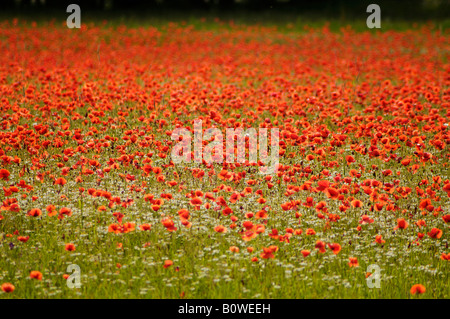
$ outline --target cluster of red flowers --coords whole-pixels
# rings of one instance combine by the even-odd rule
[[[0,23],[0,112],[0,178],[3,187],[0,220],[19,214],[35,219],[52,218],[62,219],[99,212],[110,217],[104,230],[122,237],[138,228],[143,233],[157,231],[182,232],[206,222],[201,215],[216,218],[210,236],[236,236],[242,245],[252,242],[259,250],[261,259],[278,258],[284,246],[301,237],[323,236],[298,251],[304,256],[329,250],[340,257],[345,250],[351,268],[360,265],[347,243],[335,243],[327,237],[344,217],[354,219],[354,231],[362,233],[370,227],[379,233],[361,236],[381,246],[404,231],[416,238],[411,244],[421,245],[426,235],[435,242],[448,237],[450,185],[449,170],[450,67],[443,53],[448,46],[448,37],[425,27],[411,32],[357,33],[347,28],[335,34],[326,28],[299,34],[281,33],[269,27],[248,28],[235,26],[216,32],[171,24],[161,29],[86,26],[76,31],[50,26],[24,26],[19,34],[13,21]],[[178,127],[192,131],[194,119],[203,120],[203,128],[278,128],[280,132],[279,151],[280,163],[276,174],[265,176],[257,173],[258,163],[173,163],[171,132]],[[440,263],[449,260],[449,250],[442,244],[436,257]],[[12,292],[15,286],[2,284],[2,291]],[[414,286],[410,293],[424,292],[425,288]],[[42,273],[32,271],[31,278],[42,279]],[[252,248],[248,250],[253,261],[259,261]],[[75,251],[75,244],[67,244],[65,250]],[[166,260],[163,267],[169,268],[174,262]],[[234,245],[231,251],[238,253],[240,248]],[[306,217],[315,222],[302,223]],[[21,237],[21,243],[33,239]]]

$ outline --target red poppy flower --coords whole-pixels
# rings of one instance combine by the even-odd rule
[[[376,235],[375,240],[376,243],[381,244],[385,243],[386,242],[382,239],[382,235]]]
[[[353,257],[349,257],[349,264],[348,262],[349,267],[358,267],[359,265],[357,258]]]
[[[65,245],[65,250],[68,251],[75,251],[76,249],[74,244],[73,243],[69,243]]]
[[[10,172],[8,170],[4,169],[0,169],[0,179],[7,180],[9,180]]]
[[[29,236],[23,237],[25,236],[18,236],[17,239],[22,242],[26,242],[28,241],[30,237]]]
[[[143,224],[138,227],[143,231],[147,231],[151,229],[151,225],[149,224]]]
[[[428,232],[429,237],[433,238],[438,239],[442,237],[443,231],[437,228],[432,228],[430,232]]]
[[[2,291],[6,293],[10,293],[14,291],[15,289],[14,285],[13,285],[10,283],[3,283],[1,286]]]
[[[424,286],[420,284],[416,284],[411,287],[410,292],[413,295],[418,294],[422,294],[426,292],[426,290],[425,286]]]
[[[404,218],[401,218],[397,219],[397,226],[393,229],[406,229],[408,227],[408,223]]]
[[[173,220],[169,218],[166,218],[161,221],[163,225],[169,232],[176,231],[177,229],[174,225],[174,224]]]
[[[215,227],[214,230],[219,233],[225,233],[227,232],[227,228],[222,225],[219,225]]]
[[[40,209],[36,208],[32,209],[28,212],[28,215],[34,217],[38,217],[42,215],[42,211]]]
[[[39,280],[43,280],[42,279],[43,276],[41,272],[37,271],[31,271],[30,274],[30,278]]]
[[[341,250],[341,245],[337,243],[332,243],[334,244],[328,244],[329,248],[333,251],[333,254],[337,255]]]
[[[316,242],[315,247],[315,248],[319,250],[320,253],[325,253],[326,249],[325,251],[325,247],[326,247],[324,242],[319,240],[319,241]]]

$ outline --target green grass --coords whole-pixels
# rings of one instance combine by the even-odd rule
[[[331,229],[325,229],[314,208],[298,207],[302,217],[297,219],[294,211],[283,212],[279,206],[288,200],[305,201],[307,194],[300,192],[288,197],[284,195],[286,188],[283,182],[269,190],[263,182],[254,188],[262,189],[272,209],[266,226],[266,233],[275,227],[283,234],[286,227],[301,228],[304,234],[291,237],[290,243],[281,243],[265,235],[246,243],[236,231],[220,234],[212,231],[217,224],[229,224],[229,219],[212,209],[192,210],[185,196],[187,190],[211,191],[212,187],[223,183],[241,190],[246,185],[220,181],[216,176],[199,181],[182,167],[176,167],[187,189],[180,193],[157,181],[153,173],[143,178],[141,170],[131,165],[112,171],[99,181],[95,175],[83,176],[83,183],[74,182],[80,171],[70,170],[65,186],[55,186],[47,177],[43,183],[35,181],[35,171],[18,178],[20,166],[11,167],[13,179],[8,185],[23,179],[34,186],[34,190],[18,201],[21,207],[31,208],[37,206],[43,210],[43,217],[32,218],[23,213],[5,213],[0,225],[0,283],[11,282],[17,288],[12,294],[0,293],[0,298],[181,298],[182,293],[186,298],[449,298],[449,263],[439,258],[441,251],[448,248],[448,229],[440,218],[414,216],[426,220],[428,226],[445,229],[446,234],[439,242],[426,236],[419,247],[410,243],[417,238],[418,228],[411,224],[407,229],[394,231],[397,218],[404,216],[399,212],[370,212],[376,222],[356,230],[361,215],[368,211],[369,205],[360,209],[350,208],[338,222],[330,222]],[[262,23],[288,33],[306,32],[303,27],[321,28],[327,22],[293,17],[291,24],[279,21],[254,20],[250,17],[232,19],[238,24]],[[144,193],[160,194],[169,192],[175,197],[167,201],[158,212],[153,212],[141,193],[132,192],[119,173],[136,175],[138,186],[142,180],[148,183]],[[120,139],[129,128],[145,129],[138,118],[142,113],[131,104],[125,107],[130,112],[126,128],[106,128],[101,124],[88,124],[99,129],[96,139],[108,135],[120,138],[116,146],[125,142]],[[448,168],[436,163],[413,175],[404,167],[395,166],[405,184],[413,188],[424,178],[439,175],[448,179]],[[98,206],[108,205],[108,200],[80,194],[79,187],[107,190],[122,199],[133,198],[135,203],[125,210],[120,207],[99,211]],[[190,209],[192,226],[189,230],[176,221],[177,232],[169,233],[161,223],[162,214],[175,217],[180,208]],[[256,202],[259,196],[252,194],[230,206],[241,223],[247,211],[257,212],[264,206]],[[168,22],[157,18],[141,19],[116,17],[107,21],[115,26],[123,24],[132,27],[156,26],[163,29]],[[112,212],[125,212],[124,222],[136,222],[136,231],[125,234],[108,233],[108,225],[115,222]],[[364,173],[359,180],[374,178],[392,182],[398,176],[382,177],[380,172],[393,166],[378,159],[357,158],[357,162],[369,168],[373,163],[379,167],[378,174]],[[71,168],[84,156],[90,158],[96,155],[103,168],[110,158],[119,156],[116,150],[109,149],[98,154],[93,151],[72,157],[64,165]],[[81,289],[69,289],[63,276],[72,263],[81,268]],[[61,149],[49,146],[45,169],[58,176]],[[189,18],[179,17],[178,24],[184,21],[198,29],[223,30],[209,16],[204,23],[197,17]],[[368,267],[374,263],[381,268],[381,288],[368,288],[365,276]],[[49,204],[73,209],[74,214],[61,220],[48,216],[44,208]],[[340,243],[343,250],[335,257],[329,250],[321,255],[314,247],[317,240]],[[411,29],[411,23],[383,21],[381,31]],[[259,259],[262,246],[279,245],[275,259]],[[88,107],[77,109],[83,120],[70,119],[71,129],[78,128],[88,131],[83,121],[88,113]],[[410,296],[410,287],[418,283],[425,285],[428,292],[423,296]],[[415,196],[412,201],[401,199],[395,204],[411,212],[419,202]],[[13,150],[8,155],[21,157],[27,165],[31,163],[30,155],[23,150]],[[347,25],[346,21],[333,20],[329,22],[330,29],[337,32]],[[43,272],[42,282],[30,278],[28,274],[35,269]],[[12,234],[16,229],[21,236],[30,236],[28,243],[20,243]],[[154,154],[154,167],[168,164],[170,158],[160,159]],[[311,162],[311,168],[317,175],[323,168],[319,160]],[[364,20],[350,24],[355,30],[366,31]],[[351,268],[347,265],[349,257],[358,257],[359,267]],[[447,30],[450,19],[432,26],[438,30]],[[333,169],[333,174],[349,175],[344,165]],[[143,150],[132,143],[126,150],[128,155]],[[342,129],[332,121],[324,122],[332,132]],[[329,212],[339,212],[339,204],[328,201]],[[386,243],[382,245],[373,243],[376,234],[381,234]],[[139,231],[138,226],[144,223],[153,224],[150,231]],[[65,243],[74,243],[77,251],[69,252],[64,250]],[[283,165],[297,163],[300,159],[282,158]],[[180,120],[189,120],[199,113],[181,114]],[[25,106],[34,116],[41,116],[30,103]],[[442,208],[448,213],[449,201],[442,195]],[[54,110],[52,116],[70,117],[62,110]],[[315,228],[316,236],[305,236],[306,228]],[[316,202],[327,199],[322,193],[314,194]],[[169,258],[174,265],[164,270],[163,262]],[[448,147],[434,155],[445,159]],[[117,107],[104,118],[119,116]],[[221,191],[215,195],[229,198],[232,193]],[[156,136],[162,141],[169,139],[163,131]],[[300,252],[304,248],[312,251],[305,259]],[[370,138],[362,137],[359,142],[370,146]],[[237,253],[229,251],[230,246],[238,246],[241,250]],[[297,147],[289,145],[285,153],[297,151]],[[37,17],[36,22],[44,24],[47,17]],[[32,202],[31,195],[39,195],[38,204]],[[73,139],[64,148],[78,146]],[[261,177],[249,172],[245,179]],[[308,120],[314,122],[317,117],[308,113]],[[95,22],[88,15],[83,23]],[[254,253],[247,252],[248,245],[254,247]],[[107,84],[97,83],[106,92]],[[168,104],[162,103],[157,107],[163,110]],[[18,124],[31,123],[22,118]],[[415,151],[401,148],[400,153]],[[273,116],[267,111],[261,118]],[[215,164],[215,170],[219,172],[222,166]],[[152,122],[153,133],[159,128]],[[257,262],[250,261],[255,255],[259,258]],[[185,166],[198,167],[193,162]],[[0,201],[6,200],[0,192]],[[120,242],[124,249],[116,248]],[[393,117],[385,116],[386,122]],[[63,194],[69,199],[60,199]],[[168,122],[176,116],[170,115]]]
[[[236,233],[223,235],[212,231],[213,227],[229,219],[210,210],[191,211],[192,228],[186,229],[178,223],[179,232],[168,233],[160,222],[160,212],[153,213],[141,195],[125,214],[124,222],[151,223],[153,228],[148,233],[139,230],[126,234],[107,233],[108,225],[114,221],[110,212],[98,212],[95,207],[108,204],[108,200],[89,196],[80,197],[77,187],[72,181],[77,172],[72,172],[66,178],[69,182],[58,190],[48,181],[35,184],[34,194],[41,194],[40,208],[52,204],[58,207],[67,206],[78,212],[62,220],[45,216],[34,218],[23,215],[6,215],[0,226],[2,237],[0,248],[0,282],[14,282],[17,290],[12,294],[0,294],[1,298],[180,298],[180,293],[185,292],[185,298],[410,298],[409,290],[414,283],[422,283],[428,288],[426,298],[448,298],[448,262],[439,259],[439,250],[428,236],[421,242],[421,246],[409,245],[415,235],[412,225],[404,231],[392,231],[399,213],[386,212],[370,213],[377,223],[364,226],[361,232],[356,231],[361,212],[354,207],[328,230],[322,230],[323,224],[318,219],[314,209],[301,208],[301,225],[291,212],[284,212],[277,209],[285,200],[284,187],[276,186],[270,190],[262,188],[274,210],[266,227],[270,232],[272,226],[281,230],[298,225],[304,232],[301,236],[293,236],[290,243],[278,243],[265,235],[246,244],[255,247],[255,252],[249,254],[244,243]],[[126,185],[113,169],[99,185],[95,177],[87,176],[82,186],[105,189],[125,197],[137,198],[126,189]],[[82,288],[69,290],[62,276],[70,264],[80,265]],[[374,264],[381,266],[381,288],[368,288],[365,275],[368,266]],[[329,250],[321,255],[313,248],[317,239],[327,242],[340,242],[343,250],[335,257]],[[259,256],[262,247],[273,244],[280,246],[275,259],[250,262],[251,256]],[[256,195],[245,198],[245,209],[239,209],[243,204],[230,205],[240,219],[243,212],[260,210],[260,205],[255,203]],[[182,200],[183,195],[175,193],[174,198],[164,205],[163,213],[174,217],[182,206],[178,205],[177,200]],[[155,194],[163,192],[163,186],[151,177],[143,179],[149,182],[148,191]],[[17,229],[22,236],[28,235],[32,238],[26,243],[22,243],[4,236]],[[186,176],[184,180],[189,189],[202,189],[206,185]],[[42,282],[27,278],[31,270],[43,270]],[[356,268],[348,267],[348,257],[358,257],[360,266]],[[405,170],[403,174],[409,174],[411,184],[417,184],[424,174],[411,175]],[[382,234],[386,244],[378,245],[373,243],[376,234]],[[76,252],[65,252],[64,243],[76,244]],[[305,230],[310,227],[316,229],[317,235],[306,237]],[[165,259],[171,259],[175,264],[167,269],[162,268]],[[311,255],[305,258],[300,253],[300,249],[311,249]],[[232,253],[229,249],[233,245],[240,247],[240,253]],[[139,176],[140,172],[131,166],[127,172]],[[109,158],[106,152],[98,160],[102,163]],[[27,197],[22,206],[33,206]],[[320,169],[320,163],[313,163],[312,170]],[[52,168],[56,161],[50,158],[47,164]],[[60,194],[65,194],[70,200],[59,200]],[[379,162],[380,171],[390,166]],[[210,183],[217,186],[220,181],[214,178]],[[123,243],[123,249],[116,249],[117,243]],[[139,127],[138,123],[130,122],[128,126]],[[55,149],[48,152],[50,156],[58,153]],[[79,158],[71,158],[69,164],[75,163]],[[337,207],[330,206],[330,212],[336,211]],[[224,191],[217,194],[228,198]],[[9,242],[14,242],[14,249],[10,248]],[[407,207],[407,200],[399,207]],[[129,153],[139,150],[131,147]],[[144,243],[150,243],[149,247],[143,248]],[[295,197],[305,201],[305,196]],[[115,131],[118,137],[123,131]],[[342,168],[335,171],[343,173]],[[122,211],[118,208],[111,211]]]

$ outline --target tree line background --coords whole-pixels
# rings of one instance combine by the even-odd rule
[[[348,18],[357,17],[366,12],[367,6],[372,3],[379,4],[383,17],[406,19],[446,19],[450,17],[450,0],[321,0],[0,0],[0,10],[16,12],[23,12],[53,10],[65,10],[70,3],[78,4],[83,10],[96,11],[111,11],[150,12],[156,13],[160,12],[175,11],[185,12],[189,11],[218,13],[223,12],[238,12],[242,13],[264,11],[283,12],[318,15],[325,18]]]

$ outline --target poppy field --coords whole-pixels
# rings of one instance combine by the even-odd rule
[[[14,19],[0,22],[0,298],[430,298],[449,298],[450,144],[450,89],[449,32],[426,24],[403,30],[354,31],[350,26],[331,31],[327,25],[316,27],[245,25],[217,20],[214,24],[173,22],[155,26],[129,26],[102,22],[82,24],[81,29],[69,29],[60,22],[38,23]],[[174,164],[171,151],[180,140],[171,133],[181,127],[193,133],[194,120],[202,120],[202,130],[234,128],[279,129],[277,170],[272,174],[260,173],[261,161],[228,162],[188,161]],[[247,150],[252,146],[247,135],[243,143]],[[204,152],[210,141],[201,142]]]

